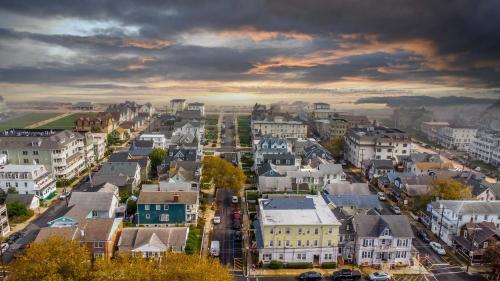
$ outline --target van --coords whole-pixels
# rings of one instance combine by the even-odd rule
[[[215,256],[213,257],[218,257],[220,254],[220,241],[216,240],[212,240],[214,241],[211,241],[210,251],[210,255]]]

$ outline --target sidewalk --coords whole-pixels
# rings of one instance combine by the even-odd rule
[[[213,187],[210,189],[200,191],[204,194],[208,195],[208,198],[207,207],[203,214],[203,216],[205,223],[203,229],[202,241],[201,250],[200,252],[201,256],[208,256],[209,254],[209,250],[210,234],[213,228],[213,224],[212,223],[215,212],[215,210],[212,210],[212,206],[214,203],[214,196],[215,188]]]

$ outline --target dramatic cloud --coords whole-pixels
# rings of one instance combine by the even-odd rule
[[[98,0],[65,2],[34,0],[21,1],[7,0],[0,3],[0,84],[7,85],[4,96],[15,86],[28,85],[57,88],[77,94],[89,90],[100,91],[104,94],[125,90],[147,91],[164,90],[174,84],[182,84],[184,92],[192,84],[192,92],[231,93],[242,90],[261,94],[290,93],[306,89],[316,92],[331,91],[337,93],[340,88],[363,89],[360,93],[387,91],[395,91],[406,94],[423,94],[417,90],[425,89],[426,96],[452,90],[461,95],[497,96],[500,85],[500,0],[477,1],[385,0],[342,1],[336,0],[305,1],[299,0],[243,0],[127,1]],[[163,83],[170,86],[155,87]]]

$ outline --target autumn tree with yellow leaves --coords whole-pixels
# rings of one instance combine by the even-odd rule
[[[88,250],[77,242],[58,237],[52,237],[41,243],[34,243],[27,250],[25,254],[14,261],[11,265],[9,270],[11,274],[9,280],[19,280],[27,281],[44,280],[48,281],[69,280],[77,281],[82,280],[106,280],[117,281],[134,280],[149,281],[160,280],[179,281],[190,280],[213,281],[226,281],[233,280],[228,269],[224,267],[215,259],[177,253],[167,253],[160,258],[147,259],[128,255],[118,255],[111,259],[99,259],[91,260],[91,256]]]
[[[203,163],[203,178],[202,182],[211,182],[218,188],[222,188],[231,189],[237,191],[241,190],[243,188],[246,177],[242,169],[233,165],[227,161],[219,157],[213,156],[205,156]]]
[[[438,179],[433,181],[432,186],[432,192],[431,192],[433,196],[438,197],[443,200],[456,200],[469,199],[472,197],[471,188],[463,184],[458,181],[451,179]]]

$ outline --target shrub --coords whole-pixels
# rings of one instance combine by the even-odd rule
[[[337,266],[336,262],[324,262],[321,264],[321,268],[328,269],[332,269],[337,267]]]
[[[312,263],[306,262],[291,262],[286,264],[286,268],[293,269],[306,269],[311,268],[313,267]]]
[[[279,269],[283,268],[283,263],[279,261],[272,260],[269,264],[268,267],[270,269]]]

